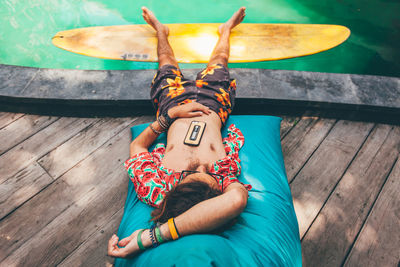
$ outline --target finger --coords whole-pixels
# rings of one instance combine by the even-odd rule
[[[128,236],[130,237],[127,237],[119,241],[118,245],[123,247],[127,245],[132,239],[132,237]]]
[[[121,249],[117,247],[116,248],[108,252],[108,255],[114,257],[126,257],[126,253],[125,250]]]
[[[118,239],[118,238],[115,234],[109,239],[108,246],[108,253],[111,257],[118,249],[117,245]]]
[[[201,111],[205,113],[206,114],[210,114],[211,111],[210,111],[209,107],[206,106],[200,103],[194,103],[196,104],[196,108]]]
[[[202,111],[198,111],[194,112],[190,112],[189,115],[190,117],[194,117],[201,116],[204,114]]]
[[[108,247],[111,247],[117,244],[118,240],[118,235],[117,237],[114,233],[111,238],[110,238],[108,243]]]

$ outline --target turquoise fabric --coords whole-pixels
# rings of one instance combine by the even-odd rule
[[[293,205],[292,198],[286,175],[280,141],[280,118],[269,116],[231,116],[226,125],[235,124],[244,134],[245,142],[239,154],[242,161],[242,171],[239,180],[245,183],[249,183],[254,187],[249,193],[248,203],[244,212],[240,215],[238,222],[231,228],[220,235],[199,234],[182,237],[178,240],[165,243],[154,249],[149,249],[131,259],[115,259],[115,266],[264,266],[301,266],[301,250],[299,236],[298,224]],[[132,182],[129,182],[129,188],[123,217],[117,234],[121,238],[128,236],[137,229],[150,227],[149,221],[152,208],[137,199]],[[132,127],[133,139],[149,124],[145,124]],[[166,141],[166,137],[162,134],[156,142]],[[226,136],[227,126],[223,130],[223,136]]]

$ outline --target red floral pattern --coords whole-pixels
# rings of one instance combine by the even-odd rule
[[[156,145],[152,152],[142,152],[135,155],[124,163],[124,165],[134,185],[138,197],[141,201],[154,207],[159,207],[163,200],[167,192],[171,190],[175,185],[179,183],[180,173],[170,169],[161,166],[161,161],[164,156],[165,150],[165,145],[161,143]],[[244,137],[240,130],[233,124],[228,128],[228,136],[222,140],[227,156],[213,163],[208,171],[214,173],[224,175],[224,181],[223,188],[226,188],[229,184],[240,181],[237,178],[241,171],[239,152],[244,143]],[[253,186],[246,184],[245,186],[249,191]]]

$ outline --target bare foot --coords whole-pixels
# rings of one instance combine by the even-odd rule
[[[143,11],[142,15],[145,21],[151,26],[158,32],[165,33],[167,36],[169,33],[169,28],[165,25],[164,25],[160,22],[158,20],[155,16],[154,13],[147,8],[146,7],[142,7],[142,11]]]
[[[223,32],[232,30],[233,28],[242,22],[246,14],[245,13],[246,8],[245,7],[241,7],[238,11],[236,11],[228,21],[221,25],[220,25],[218,30],[221,35]]]

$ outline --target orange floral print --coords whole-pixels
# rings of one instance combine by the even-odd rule
[[[157,78],[157,73],[156,73],[153,78],[152,80],[152,84],[153,86],[156,76]]]
[[[180,71],[181,70],[176,70],[172,69],[172,72],[176,75],[181,77],[182,75]]]
[[[153,102],[155,107],[156,107],[160,106],[158,104],[158,99],[154,99]]]
[[[215,93],[215,96],[217,96],[217,100],[223,104],[221,105],[227,106],[225,105],[229,105],[229,107],[231,107],[231,103],[230,100],[229,95],[224,89],[220,88],[219,89],[221,92],[221,94]]]
[[[156,114],[156,118],[160,117],[159,116],[160,110],[158,107]]]
[[[167,77],[167,82],[169,84],[161,88],[163,89],[167,87],[171,90],[171,89],[184,90],[183,84],[187,83],[187,81],[183,82],[181,81],[181,77],[177,77],[179,76],[175,77],[175,80],[168,78]]]
[[[232,90],[236,90],[236,80],[232,80],[230,84],[230,87],[234,89]]]
[[[206,75],[213,75],[214,73],[214,69],[221,69],[222,67],[215,64],[210,66],[208,66],[202,73],[201,71],[202,78],[201,76],[202,80]]]
[[[169,94],[168,92],[167,97],[170,97],[171,99],[176,97],[177,96],[181,95],[185,90],[184,90],[182,86],[182,89],[170,88],[169,89]]]
[[[221,108],[220,107],[218,114],[221,119],[221,120],[224,124],[228,116],[228,113]]]
[[[203,81],[204,80],[196,80],[196,86],[202,88],[203,86],[204,85],[208,85],[208,83]]]
[[[183,105],[189,103],[195,102],[197,100],[187,99],[183,101],[178,104],[179,105]]]

